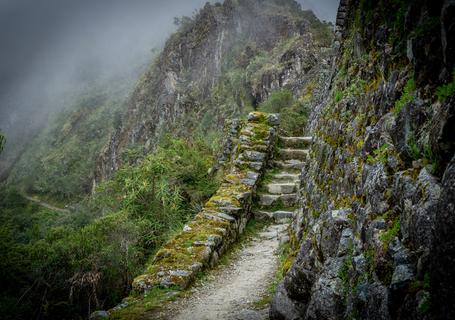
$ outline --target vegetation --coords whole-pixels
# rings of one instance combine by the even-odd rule
[[[395,103],[395,105],[393,111],[397,115],[405,105],[413,101],[414,101],[415,97],[414,98],[414,93],[416,89],[415,82],[413,78],[412,78],[407,81],[407,82],[403,90],[403,92],[401,96]]]
[[[455,92],[455,69],[454,69],[452,74],[453,76],[453,78],[451,82],[447,84],[441,86],[437,88],[436,89],[436,94],[438,101],[442,101],[441,102],[445,101],[448,97],[452,96]]]
[[[95,164],[100,151],[106,144],[111,133],[122,125],[122,106],[133,84],[129,79],[97,85],[67,102],[67,110],[50,120],[48,126],[33,140],[10,174],[8,181],[9,188],[0,188],[0,250],[3,259],[0,263],[1,286],[0,313],[4,319],[83,319],[96,308],[107,308],[116,304],[129,292],[132,279],[141,273],[147,259],[194,215],[219,185],[218,179],[208,174],[218,149],[217,138],[209,129],[220,126],[225,119],[243,115],[257,107],[258,103],[252,95],[252,88],[269,72],[283,69],[286,63],[284,55],[300,46],[304,40],[297,36],[285,39],[269,51],[258,49],[255,43],[242,39],[223,57],[221,79],[214,87],[206,101],[189,102],[198,107],[196,113],[188,112],[173,129],[174,138],[164,137],[154,153],[146,155],[142,146],[130,149],[123,154],[126,165],[110,180],[101,184],[93,197],[86,198],[91,191]],[[307,108],[314,84],[309,84],[305,94],[297,99],[289,89],[275,91],[258,107],[262,110],[280,112],[283,129],[292,134],[300,134],[308,114]],[[330,25],[319,22],[312,13],[286,9],[283,13],[300,25],[304,18],[309,21],[316,44],[330,46],[332,37]],[[23,193],[36,195],[60,203],[76,203],[69,213],[51,211],[29,202],[23,197]],[[194,46],[206,34],[194,32],[198,17],[176,19],[180,29],[169,41],[178,41],[183,34],[191,32],[191,41]],[[145,307],[152,309],[163,299],[168,299],[169,290],[155,290],[145,297]],[[200,89],[191,87],[190,99],[201,98]],[[284,0],[283,5],[297,5],[292,1]],[[5,139],[0,134],[0,151]],[[283,202],[277,202],[275,208],[283,208]]]
[[[0,152],[3,151],[4,146],[5,142],[5,138],[4,135],[0,134]]]
[[[265,112],[274,113],[280,113],[280,118],[281,120],[280,127],[290,134],[301,135],[304,126],[308,117],[308,110],[305,103],[301,100],[296,100],[290,90],[284,89],[271,93],[267,100],[260,104],[258,109]]]
[[[368,155],[367,160],[369,164],[373,164],[378,161],[379,162],[385,165],[387,163],[387,159],[389,150],[389,145],[387,144],[385,144],[380,147],[374,150],[373,151],[374,156],[372,155]]]
[[[96,161],[101,149],[105,146],[112,131],[119,122],[121,115],[120,108],[131,85],[128,81],[123,80],[118,82],[111,82],[109,88],[98,84],[90,90],[69,101],[67,109],[51,118],[47,127],[34,139],[13,169],[8,179],[9,184],[15,186],[24,192],[67,202],[80,200],[91,191]]]
[[[87,314],[95,308],[112,306],[128,293],[131,281],[141,270],[148,256],[196,211],[217,187],[216,179],[206,174],[213,161],[213,149],[199,138],[185,140],[167,139],[156,153],[149,156],[138,166],[129,166],[119,171],[115,178],[101,185],[98,194],[77,211],[69,215],[45,210],[26,201],[17,191],[2,189],[0,196],[0,217],[3,222],[0,228],[0,250],[3,258],[0,266],[2,294],[0,303],[2,316],[6,319],[26,319],[40,317],[60,319],[74,319]]]

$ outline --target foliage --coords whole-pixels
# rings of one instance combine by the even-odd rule
[[[415,100],[414,94],[416,87],[415,82],[413,78],[412,78],[407,81],[407,82],[404,88],[401,96],[395,103],[393,111],[397,115],[405,105]]]
[[[2,150],[3,151],[4,146],[5,142],[6,139],[5,139],[4,135],[0,134],[0,154]]]
[[[147,246],[155,247],[161,244],[169,233],[178,228],[194,213],[198,212],[204,202],[218,187],[217,181],[207,173],[213,162],[214,151],[199,137],[192,140],[173,139],[168,137],[156,151],[148,156],[138,165],[130,165],[120,169],[114,178],[100,185],[98,191],[98,200],[101,206],[109,208],[113,211],[121,210],[129,213],[132,217],[139,219],[140,223],[148,232],[143,240]]]
[[[101,185],[99,193],[76,212],[68,214],[49,211],[29,202],[15,190],[0,190],[0,218],[2,222],[0,229],[0,254],[5,258],[0,263],[1,288],[0,311],[4,319],[27,319],[39,317],[54,319],[74,319],[87,314],[95,308],[110,307],[117,303],[129,290],[132,279],[140,273],[147,257],[195,212],[217,187],[216,179],[207,173],[213,161],[214,149],[200,138],[182,140],[169,138],[164,141],[155,154],[147,156],[141,164],[124,168],[111,180]]]
[[[336,103],[338,103],[342,100],[343,96],[343,92],[339,91],[336,91],[335,95],[335,99],[334,99]]]
[[[272,92],[266,101],[259,106],[259,110],[264,112],[273,113],[281,113],[282,109],[287,108],[291,106],[293,102],[293,96],[291,91],[285,89]]]
[[[453,71],[453,80],[449,83],[436,88],[436,94],[438,101],[443,102],[449,97],[453,95],[455,92],[455,68]]]
[[[8,184],[16,186],[25,192],[40,195],[45,195],[59,201],[72,201],[79,200],[91,191],[97,158],[100,152],[107,142],[115,121],[120,117],[119,109],[123,102],[131,84],[124,80],[117,83],[111,82],[109,87],[101,86],[96,86],[89,91],[79,95],[70,101],[66,110],[51,117],[48,125],[32,142],[21,157],[17,164],[15,164],[8,179]]]
[[[421,151],[418,145],[417,144],[414,133],[411,133],[407,140],[407,144],[409,152],[410,155],[413,160],[417,160],[421,158]]]
[[[400,230],[400,222],[399,217],[396,217],[392,222],[392,223],[391,227],[382,234],[381,233],[380,239],[384,245],[385,249],[385,251],[387,251],[389,247],[389,245],[395,238],[398,234]]]
[[[369,164],[373,164],[378,161],[385,165],[387,161],[388,153],[389,149],[389,145],[387,144],[385,144],[380,147],[374,150],[373,152],[374,156],[370,155],[368,155],[367,160]]]

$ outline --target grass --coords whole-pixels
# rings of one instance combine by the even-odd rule
[[[383,244],[385,248],[385,251],[389,251],[388,250],[390,244],[395,238],[398,234],[400,230],[400,222],[399,217],[396,217],[393,221],[391,226],[388,230],[381,234],[380,239]]]
[[[416,89],[415,80],[412,78],[407,81],[407,82],[403,90],[401,97],[396,101],[394,106],[393,111],[396,114],[400,113],[400,112],[405,105],[411,102],[415,99],[414,93]]]
[[[385,165],[387,162],[387,158],[388,154],[389,146],[388,144],[385,144],[378,148],[373,151],[374,156],[368,154],[367,161],[369,164],[373,164],[377,162],[380,162]]]
[[[454,67],[453,74],[453,80],[449,83],[436,88],[436,94],[438,101],[443,102],[449,97],[453,95],[455,92],[455,69]]]
[[[175,288],[153,288],[140,300],[133,300],[135,298],[128,298],[132,300],[131,301],[128,307],[119,310],[112,313],[110,319],[134,320],[141,319],[145,319],[158,310],[163,304],[167,302],[174,301],[177,297],[181,296],[183,292]]]

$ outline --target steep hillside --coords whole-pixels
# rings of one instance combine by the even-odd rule
[[[302,172],[299,213],[293,227],[299,241],[296,247],[297,257],[279,286],[273,301],[270,316],[274,319],[452,319],[455,315],[454,260],[454,231],[455,117],[455,65],[455,6],[453,1],[354,1],[341,1],[337,20],[338,38],[334,45],[338,52],[334,60],[334,72],[326,101],[313,109],[306,131],[315,140],[307,164]]]
[[[107,142],[110,135],[114,128],[119,125],[123,105],[133,88],[137,77],[144,68],[136,67],[126,76],[116,78],[94,80],[85,88],[74,92],[63,101],[66,105],[63,111],[51,115],[45,127],[41,130],[28,142],[27,146],[10,170],[7,181],[8,185],[13,186],[25,192],[39,195],[59,201],[66,202],[79,200],[91,192],[96,161],[99,153]]]
[[[245,114],[264,100],[272,91],[285,87],[294,91],[296,97],[309,81],[308,75],[322,62],[321,48],[330,44],[331,32],[329,26],[320,22],[311,12],[302,11],[297,3],[291,0],[251,0],[245,1],[229,0],[221,4],[207,5],[193,18],[185,17],[179,20],[180,28],[168,41],[162,53],[149,71],[142,78],[128,103],[127,112],[120,127],[112,136],[109,144],[100,157],[96,174],[97,182],[108,177],[124,163],[124,155],[130,148],[142,154],[155,148],[164,132],[176,135],[197,131],[204,132],[211,129],[220,130],[225,119]]]

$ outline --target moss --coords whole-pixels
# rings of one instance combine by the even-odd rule
[[[174,300],[183,293],[176,288],[152,288],[147,294],[142,297],[125,299],[129,306],[122,309],[110,312],[110,319],[117,320],[134,320],[152,318],[154,313],[158,311],[166,302]]]

